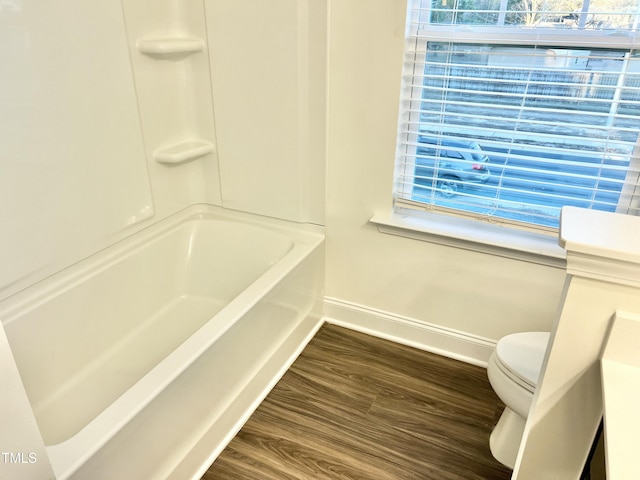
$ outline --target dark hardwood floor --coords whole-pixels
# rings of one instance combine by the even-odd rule
[[[492,458],[488,445],[490,432],[501,411],[502,405],[491,389],[484,369],[339,327],[325,324],[242,429],[204,475],[203,480],[300,480],[323,479],[329,480],[480,479],[509,479],[511,472]]]

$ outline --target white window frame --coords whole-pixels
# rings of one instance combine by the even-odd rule
[[[499,29],[488,27],[475,27],[472,33],[467,32],[468,28],[464,28],[461,36],[456,30],[455,43],[495,44],[525,46],[533,45],[523,33],[517,34],[513,32],[519,29],[506,27]],[[589,36],[573,32],[570,38],[579,38],[579,42],[574,42],[569,46],[630,50],[634,48],[634,42],[637,42],[637,35],[607,35],[602,32],[593,32],[597,35]],[[638,200],[634,198],[639,192],[635,186],[640,180],[638,172],[640,168],[640,136],[639,141],[636,145],[622,195],[616,212],[627,213],[632,207],[638,207]],[[565,45],[567,37],[566,31],[552,32],[544,31],[550,29],[523,29],[529,32],[535,33],[536,43],[544,45]],[[413,37],[416,51],[425,51],[428,41],[449,41],[442,35],[438,35],[436,31],[448,29],[437,26],[434,31],[417,37]],[[420,104],[422,92],[420,88],[407,87],[406,92],[412,92],[403,98]],[[420,114],[412,111],[406,111],[401,121],[420,123]],[[532,227],[524,227],[556,234],[557,229],[549,227]],[[405,208],[422,208],[414,202],[399,200]],[[504,34],[505,29],[511,30],[507,38],[496,43],[495,37],[500,33]],[[406,143],[417,144],[417,134],[411,134]],[[463,211],[450,213],[453,215],[476,217],[473,215],[468,215]],[[411,156],[415,156],[415,145],[412,151],[408,150],[402,153]],[[594,36],[602,40],[600,43],[594,41]],[[407,198],[411,195],[411,191],[405,191]],[[398,187],[395,191],[402,191],[404,187]],[[397,142],[401,149],[401,142]],[[513,227],[518,228],[514,223]]]
[[[512,225],[508,227],[494,225],[491,219],[483,219],[473,215],[467,216],[464,211],[442,212],[433,210],[432,206],[407,200],[396,194],[391,212],[378,212],[371,220],[382,232],[505,256],[562,268],[565,254],[557,244],[557,229]],[[405,55],[411,51],[426,51],[426,44],[430,41],[463,43],[515,45],[519,46],[554,45],[632,50],[640,47],[640,31],[613,32],[609,31],[560,29],[521,27],[429,24],[428,30],[412,31],[411,23],[412,7],[409,1]],[[618,206],[618,212],[625,213],[631,208],[640,207],[640,188],[636,187],[640,180],[640,144],[637,143]],[[410,99],[420,102],[422,90],[403,83],[401,103]],[[398,141],[398,155],[403,153],[415,155],[415,151],[400,152],[409,143],[417,143],[417,133],[405,143]],[[402,110],[398,125],[410,120],[411,112]],[[403,164],[395,162],[394,182],[398,177]],[[402,188],[396,185],[393,191],[402,193]],[[399,138],[403,133],[398,131]]]

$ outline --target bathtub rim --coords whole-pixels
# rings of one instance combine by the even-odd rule
[[[68,478],[146,407],[254,306],[263,298],[290,272],[324,241],[324,228],[316,225],[304,224],[225,209],[209,205],[193,205],[137,232],[41,281],[7,298],[0,301],[0,321],[5,324],[4,316],[9,316],[11,321],[18,320],[21,314],[51,299],[62,289],[72,288],[85,278],[96,274],[95,268],[104,269],[125,256],[133,254],[148,242],[158,240],[188,222],[196,220],[224,220],[252,225],[282,234],[293,241],[293,247],[276,263],[262,274],[212,318],[216,317],[219,321],[213,323],[209,320],[76,434],[68,439],[56,444],[46,446],[46,450],[57,478]],[[34,296],[37,304],[32,306]]]
[[[92,276],[109,267],[113,263],[143,247],[149,241],[155,241],[170,233],[181,224],[191,221],[210,218],[252,225],[274,231],[290,238],[295,243],[310,245],[318,243],[318,235],[324,238],[324,227],[315,224],[301,223],[234,210],[208,204],[194,204],[144,227],[109,245],[100,248],[93,253],[78,260],[6,297],[0,298],[0,325],[4,326],[9,324],[24,313],[53,297],[62,289],[70,289],[88,276]]]

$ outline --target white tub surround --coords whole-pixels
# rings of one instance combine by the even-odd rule
[[[321,0],[281,0],[274,2],[259,0],[204,0],[211,81],[216,127],[216,146],[219,156],[222,202],[225,207],[294,221],[324,224],[325,187],[327,68],[328,2]],[[149,0],[147,10],[154,9],[154,1]]]
[[[320,325],[323,253],[322,229],[206,206],[194,206],[122,241],[1,302],[0,316],[57,479],[186,478],[197,474],[211,462],[277,380]]]
[[[565,207],[562,212],[561,220],[560,243],[567,249],[567,278],[558,314],[551,333],[551,344],[543,364],[543,373],[535,393],[514,472],[513,479],[522,480],[545,478],[579,478],[603,414],[603,404],[600,359],[611,320],[619,311],[640,312],[640,245],[636,242],[640,235],[640,218],[623,215]],[[619,428],[626,429],[633,428],[630,424]],[[615,431],[617,435],[626,433]]]

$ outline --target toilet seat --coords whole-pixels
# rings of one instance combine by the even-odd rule
[[[495,356],[496,364],[504,374],[517,384],[533,394],[540,375],[545,352],[549,341],[550,332],[524,332],[508,335],[498,341],[495,352]]]

